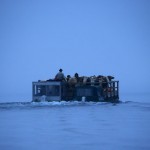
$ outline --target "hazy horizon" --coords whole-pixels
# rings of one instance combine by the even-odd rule
[[[43,80],[53,78],[60,68],[64,69],[64,74],[73,76],[77,71],[81,76],[84,75],[90,76],[95,75],[113,75],[115,79],[120,81],[120,93],[150,93],[149,84],[150,86],[150,69],[148,69],[150,64],[150,0],[99,0],[92,0],[72,1],[66,0],[62,1],[58,0],[54,1],[50,0],[13,0],[0,0],[0,66],[1,70],[0,77],[1,81],[0,92],[0,97],[15,95],[21,98],[23,95],[27,95],[31,96],[31,89],[32,81]]]

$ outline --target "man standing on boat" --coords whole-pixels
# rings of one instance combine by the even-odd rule
[[[56,80],[61,81],[65,80],[65,77],[62,71],[64,70],[60,69],[59,68],[59,72],[56,74],[55,79]]]

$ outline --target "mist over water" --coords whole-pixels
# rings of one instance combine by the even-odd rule
[[[150,93],[149,87],[150,83],[150,71],[149,67],[150,61],[150,1],[146,0],[101,0],[91,1],[85,0],[79,1],[59,0],[55,1],[45,0],[26,0],[22,1],[0,0],[0,66],[1,70],[0,77],[0,150],[84,150],[150,150]],[[68,102],[32,103],[32,81],[53,79],[60,68],[64,69],[64,74],[73,76],[77,72],[79,76],[108,75],[114,76],[115,80],[119,80],[120,99],[121,103],[114,104],[110,103],[76,102]]]

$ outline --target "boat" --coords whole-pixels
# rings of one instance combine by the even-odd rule
[[[113,81],[111,80],[112,78],[108,81],[109,80],[101,80],[107,77],[105,77],[100,76],[99,78],[95,77],[84,77],[84,76],[80,79],[83,79],[78,81],[74,78],[71,79],[73,80],[66,81],[68,80],[58,81],[60,80],[50,79],[45,81],[39,80],[35,82],[32,82],[32,101],[35,102],[42,102],[61,101],[79,101],[90,102],[88,101],[97,102],[110,102],[114,103],[119,102],[119,81]],[[106,76],[109,77],[111,76]]]

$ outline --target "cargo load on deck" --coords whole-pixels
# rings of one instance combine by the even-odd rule
[[[119,102],[119,81],[113,81],[114,77],[110,76],[100,76],[102,75],[95,77],[97,76],[86,77],[84,76],[80,77],[76,76],[72,78],[69,76],[64,80],[48,79],[50,80],[42,81],[40,80],[36,82],[32,82],[32,100],[33,102],[37,102],[48,101],[48,102],[55,101],[84,101],[103,102]]]

